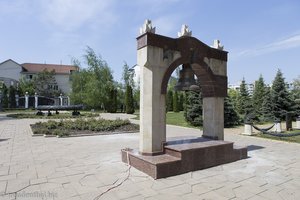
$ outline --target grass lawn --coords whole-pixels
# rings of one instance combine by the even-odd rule
[[[200,127],[193,126],[188,123],[184,118],[184,112],[182,111],[177,113],[175,112],[167,112],[166,115],[166,123],[170,125],[174,125],[179,126],[193,128],[198,128]],[[135,112],[137,113],[133,113],[138,116],[135,118],[133,118],[139,120],[140,118],[139,113]]]
[[[270,139],[282,141],[291,142],[300,143],[300,135],[296,136],[286,137],[282,137],[274,136],[260,133],[256,135],[258,137]],[[293,131],[283,132],[287,134],[295,133],[299,133],[300,131],[300,130],[295,130]]]

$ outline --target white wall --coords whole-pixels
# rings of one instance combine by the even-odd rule
[[[22,71],[22,67],[16,63],[10,60],[8,60],[8,61],[1,64],[0,65],[0,77],[3,77],[13,79],[19,81],[19,80],[21,76],[20,72]]]
[[[69,80],[70,75],[68,74],[56,74],[55,77],[56,81],[58,85],[59,89],[61,89],[63,93],[68,94],[69,94],[71,90],[70,91],[71,87],[71,82]]]

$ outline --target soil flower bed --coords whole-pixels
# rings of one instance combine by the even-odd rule
[[[46,114],[42,115],[37,115],[34,113],[17,113],[13,114],[8,114],[7,117],[9,117],[21,119],[25,118],[42,119],[60,119],[73,118],[96,117],[101,116],[97,113],[81,113],[80,115],[74,116],[70,113],[63,113],[55,114],[55,113],[49,116]]]
[[[90,135],[108,134],[112,134],[128,132],[137,132],[139,129],[139,125],[133,124],[128,120],[123,120],[119,119],[115,120],[95,119],[95,118],[88,119],[84,119],[80,118],[75,120],[64,120],[56,121],[50,120],[47,122],[40,122],[30,125],[34,135],[39,134],[49,136],[57,136],[62,137],[67,136]]]

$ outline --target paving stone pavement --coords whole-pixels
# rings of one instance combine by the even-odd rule
[[[234,200],[243,199],[268,199],[272,200],[281,199],[300,199],[300,145],[298,144],[269,140],[235,134],[242,131],[241,129],[225,129],[225,140],[233,141],[238,145],[249,145],[249,158],[232,163],[163,179],[155,180],[133,168],[129,167],[121,161],[120,149],[128,147],[133,148],[138,148],[138,133],[128,134],[63,138],[32,137],[29,125],[40,120],[30,119],[9,119],[0,114],[0,200],[15,199],[39,199],[46,200],[50,199],[79,200],[106,199],[110,200],[119,199],[137,200],[144,199],[152,200],[179,199],[189,200],[193,199],[230,199]],[[167,126],[167,137],[193,135],[201,135],[200,130],[171,126]],[[119,115],[103,114],[103,117],[110,118],[118,117]],[[121,118],[127,118],[123,114]]]

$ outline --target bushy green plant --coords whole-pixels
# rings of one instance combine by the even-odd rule
[[[62,120],[58,122],[51,120],[47,122],[39,122],[33,125],[32,126],[34,135],[35,134],[42,134],[51,135],[65,136],[69,135],[69,132],[73,130],[74,131],[82,131],[80,130],[95,131],[99,132],[108,131],[113,131],[120,127],[125,126],[131,124],[129,120],[123,120],[119,119],[113,120],[109,120],[92,118],[90,119],[77,119],[73,121],[74,120]]]

